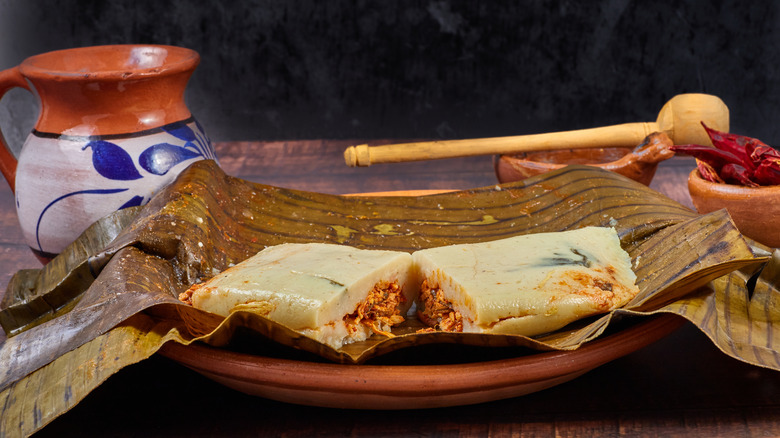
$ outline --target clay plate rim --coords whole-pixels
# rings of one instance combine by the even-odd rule
[[[312,406],[357,409],[413,409],[465,405],[516,397],[551,387],[571,380],[599,366],[640,349],[670,334],[683,325],[684,319],[672,314],[663,314],[647,318],[618,332],[592,341],[573,351],[542,352],[521,357],[470,363],[438,365],[346,365],[295,360],[246,354],[195,343],[186,346],[176,342],[168,342],[160,349],[160,354],[226,386],[245,393],[284,402]]]

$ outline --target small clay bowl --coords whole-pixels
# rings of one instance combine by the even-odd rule
[[[582,164],[595,166],[618,173],[648,186],[655,173],[658,163],[674,156],[674,152],[668,148],[674,143],[665,134],[658,132],[650,135],[636,148],[624,147],[569,149],[549,151],[531,152],[499,156],[494,164],[496,175],[501,183],[516,181],[573,164]]]
[[[704,214],[724,208],[728,211],[737,227],[743,235],[765,245],[775,248],[780,247],[780,186],[748,187],[707,181],[700,176],[698,170],[694,169],[690,174],[688,180],[688,186],[693,204],[699,213]]]

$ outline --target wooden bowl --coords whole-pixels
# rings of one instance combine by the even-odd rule
[[[651,134],[641,144],[634,148],[593,148],[569,149],[501,155],[495,162],[495,169],[498,179],[501,183],[516,181],[573,164],[580,164],[591,165],[618,173],[648,186],[655,173],[658,163],[671,157],[675,154],[668,148],[673,144],[669,137],[660,132]]]
[[[688,186],[692,201],[698,212],[703,214],[724,208],[728,211],[736,225],[743,235],[765,245],[775,248],[780,247],[780,199],[780,186],[749,187],[720,183],[714,183],[703,179],[695,168],[690,174],[688,180]]]

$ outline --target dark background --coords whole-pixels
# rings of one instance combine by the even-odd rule
[[[677,93],[700,92],[719,95],[731,109],[731,132],[754,136],[774,145],[780,145],[780,90],[778,86],[780,55],[779,2],[709,1],[457,1],[453,0],[389,1],[304,0],[296,1],[183,1],[132,0],[88,1],[0,0],[0,69],[9,68],[35,53],[76,46],[121,43],[159,43],[185,46],[197,50],[203,58],[186,91],[188,106],[215,141],[329,138],[460,138],[533,133],[654,120],[663,104]],[[35,98],[16,89],[0,103],[0,124],[13,148],[18,148],[36,119]]]

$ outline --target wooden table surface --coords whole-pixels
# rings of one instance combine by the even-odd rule
[[[715,348],[694,326],[687,324],[673,334],[645,348],[600,367],[572,381],[530,395],[471,406],[408,411],[361,411],[297,406],[246,395],[221,386],[159,355],[119,371],[74,408],[41,430],[36,436],[250,436],[509,436],[780,436],[780,372],[754,367],[728,357]],[[341,156],[345,147],[360,142],[319,140],[287,142],[229,142],[216,144],[221,165],[228,174],[261,183],[306,190],[334,193],[421,189],[463,189],[496,184],[491,156],[412,163],[375,165],[368,168],[347,168]],[[0,184],[0,291],[4,291],[11,275],[19,269],[41,266],[23,242],[15,213],[13,196],[5,182]],[[689,159],[675,158],[660,165],[651,187],[690,207],[685,180],[694,163]]]

